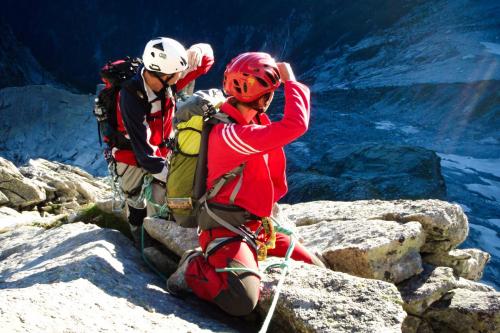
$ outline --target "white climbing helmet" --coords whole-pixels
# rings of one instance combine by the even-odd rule
[[[185,48],[180,43],[173,39],[164,37],[159,37],[149,41],[145,47],[143,55],[143,62],[146,69],[154,72],[158,72],[164,74],[171,74],[183,71],[188,67],[187,58],[187,54]]]

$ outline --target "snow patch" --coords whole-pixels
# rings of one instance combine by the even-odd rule
[[[496,177],[500,177],[500,158],[494,159],[481,159],[475,158],[468,156],[463,156],[451,154],[447,154],[437,153],[441,158],[441,166],[446,168],[457,169],[461,170],[466,173],[476,173],[478,172],[490,174]]]
[[[465,185],[468,190],[478,193],[492,200],[494,200],[500,202],[500,182],[498,182],[480,177],[481,181],[485,182],[487,184],[467,184]]]
[[[488,252],[494,257],[500,257],[500,247],[497,246],[500,244],[500,238],[497,233],[493,230],[489,228],[475,224],[470,224],[471,230],[476,232],[480,235],[476,238],[477,243],[483,250]]]
[[[375,128],[381,130],[392,130],[396,128],[396,125],[393,123],[389,121],[381,121],[379,122],[375,122]]]
[[[486,144],[498,144],[499,142],[496,138],[492,137],[489,137],[479,140],[479,143]]]
[[[401,131],[405,133],[406,134],[415,134],[419,133],[419,131],[416,127],[412,126],[405,126],[401,128]]]
[[[500,55],[500,44],[493,43],[489,42],[480,42],[486,49],[486,51],[493,54]]]

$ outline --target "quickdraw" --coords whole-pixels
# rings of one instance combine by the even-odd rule
[[[276,232],[274,227],[273,220],[269,217],[264,217],[262,220],[262,227],[264,231],[264,241],[257,240],[258,247],[257,251],[258,261],[264,261],[267,257],[267,253],[268,249],[274,249],[276,244]]]
[[[112,203],[112,211],[118,213],[122,212],[125,207],[125,197],[123,192],[118,184],[118,176],[116,170],[116,163],[111,155],[105,150],[105,156],[108,163],[108,171],[110,176],[109,183],[112,189],[113,194]]]

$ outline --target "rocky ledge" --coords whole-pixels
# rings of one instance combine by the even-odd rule
[[[147,268],[127,237],[123,214],[114,215],[115,223],[107,223],[112,212],[111,189],[103,180],[96,179],[77,168],[43,160],[30,161],[27,166],[19,169],[9,162],[0,158],[0,243],[0,326],[10,332],[69,331],[95,332],[100,331],[149,332],[159,330],[186,332],[255,332],[269,309],[282,270],[274,268],[263,276],[261,299],[254,314],[242,320],[229,317],[211,305],[194,297],[179,299],[168,294],[164,288],[164,282]],[[467,217],[459,206],[438,200],[418,200],[382,201],[373,200],[349,202],[322,201],[282,206],[277,218],[306,245],[317,250],[330,266],[326,270],[292,261],[268,331],[280,332],[500,332],[500,293],[479,281],[490,255],[477,249],[456,249],[468,235]],[[197,244],[195,230],[181,228],[172,222],[149,218],[144,225],[149,233],[178,255]],[[114,230],[80,222],[89,222],[121,230]]]

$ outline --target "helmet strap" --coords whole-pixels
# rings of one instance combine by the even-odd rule
[[[270,93],[266,93],[268,94],[263,95],[257,99],[253,101],[248,103],[248,105],[256,111],[259,115],[266,112],[267,110],[268,109],[264,106],[261,106],[259,103],[262,97],[267,97],[264,105],[266,105],[270,97]]]
[[[162,90],[166,90],[170,85],[169,86],[168,81],[175,75],[173,74],[168,75],[164,81],[162,78],[161,79],[162,73],[153,71],[147,71],[150,73],[157,79],[162,83]]]

